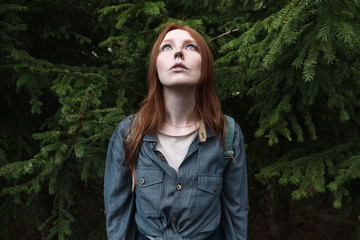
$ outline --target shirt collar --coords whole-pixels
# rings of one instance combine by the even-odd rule
[[[207,138],[209,137],[213,137],[214,135],[214,133],[207,127],[203,121],[202,122],[201,120],[199,129],[198,134],[201,143],[202,142],[206,142]],[[144,135],[143,140],[144,141],[158,142],[157,141],[157,135],[155,134],[151,134],[147,135]]]

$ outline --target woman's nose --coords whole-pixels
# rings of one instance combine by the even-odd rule
[[[175,54],[175,59],[178,58],[183,59],[184,57],[183,52],[181,51],[177,51]]]

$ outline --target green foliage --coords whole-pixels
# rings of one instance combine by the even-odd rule
[[[230,77],[243,84],[246,89],[238,92],[253,97],[253,102],[248,112],[258,119],[258,127],[255,133],[255,137],[266,137],[270,146],[281,143],[281,136],[291,142],[295,133],[297,142],[290,144],[284,154],[277,157],[273,163],[261,169],[257,177],[267,179],[273,177],[279,177],[279,184],[285,185],[289,184],[299,186],[291,193],[294,199],[314,196],[314,192],[324,193],[327,187],[334,194],[334,207],[339,209],[343,197],[349,194],[345,187],[347,182],[359,178],[358,172],[354,171],[358,165],[360,140],[355,136],[359,134],[359,99],[353,94],[360,91],[355,71],[354,70],[359,63],[360,30],[358,13],[360,4],[350,1],[302,1],[294,0],[278,11],[266,18],[257,22],[239,37],[230,41],[222,47],[223,56],[216,61],[222,72],[229,68]],[[233,71],[235,63],[248,76],[245,80]],[[342,140],[333,143],[338,137]],[[345,145],[350,149],[342,149]]]
[[[1,2],[0,9],[0,97],[2,103],[0,146],[0,216],[0,235],[6,239],[10,238],[8,225],[24,218],[32,218],[40,232],[33,238],[40,238],[40,234],[48,239],[106,239],[103,212],[102,183],[107,143],[114,128],[123,117],[136,111],[146,92],[146,78],[149,54],[157,34],[165,23],[174,22],[191,26],[202,34],[212,50],[216,64],[216,85],[226,113],[235,116],[244,131],[249,167],[250,184],[258,184],[252,176],[268,184],[291,190],[291,199],[312,198],[332,194],[334,208],[344,208],[343,202],[355,196],[352,183],[360,178],[359,100],[360,88],[360,47],[359,1],[324,0],[310,1],[292,0],[270,1],[180,1],[176,0],[156,1],[98,1],[54,1],[39,0],[31,1]],[[25,207],[32,216],[21,216],[20,211]]]
[[[299,187],[292,192],[292,197],[297,200],[303,198],[314,197],[315,193],[325,193],[327,187],[334,194],[334,208],[340,208],[343,195],[347,196],[349,193],[345,187],[347,182],[360,177],[359,172],[359,139],[356,138],[351,141],[335,142],[330,139],[323,142],[312,143],[311,147],[303,144],[301,149],[297,148],[290,150],[287,154],[283,156],[275,163],[262,169],[258,175],[258,177],[270,178],[274,177],[278,177],[279,184],[284,185],[290,184]],[[311,152],[315,149],[327,149],[320,152]]]
[[[3,178],[1,193],[10,209],[4,213],[2,225],[6,225],[20,201],[15,199],[28,199],[27,205],[34,206],[37,199],[30,196],[43,197],[46,192],[51,196],[53,204],[49,210],[49,215],[39,220],[39,228],[50,240],[55,236],[60,239],[69,238],[73,233],[71,229],[83,223],[74,219],[81,217],[82,212],[75,210],[74,203],[86,195],[75,194],[90,184],[96,184],[95,192],[101,192],[101,181],[103,174],[106,148],[107,142],[114,128],[123,116],[126,100],[124,94],[128,84],[117,78],[122,74],[122,70],[104,65],[103,62],[109,62],[107,51],[90,45],[94,42],[100,43],[101,37],[88,36],[76,31],[76,22],[68,23],[64,21],[62,27],[53,19],[61,16],[56,14],[44,27],[36,25],[36,15],[42,16],[50,11],[59,11],[45,1],[37,1],[22,9],[28,9],[27,19],[23,16],[23,21],[28,21],[28,28],[18,28],[18,32],[8,31],[16,39],[23,35],[27,35],[29,41],[34,38],[34,42],[20,41],[10,47],[6,46],[2,47],[1,76],[9,80],[2,84],[3,98],[7,103],[5,111],[18,108],[25,112],[10,111],[3,117],[4,123],[2,131],[8,138],[8,144],[2,142],[0,174]],[[94,205],[89,209],[96,209],[88,233],[97,228],[104,229],[97,223],[104,217],[101,210],[102,202],[100,197],[92,198]],[[76,14],[78,10],[87,11],[87,18],[91,19],[95,9],[77,8],[75,2],[65,7]],[[27,154],[15,155],[9,145],[18,146],[18,152],[28,149]],[[58,44],[62,46],[67,45],[65,49],[49,51]],[[15,19],[17,25],[22,23],[16,12],[11,19]],[[37,41],[43,43],[40,51],[32,45],[37,45]],[[73,58],[66,55],[74,50]],[[28,116],[34,116],[35,113],[39,116],[24,120]],[[5,237],[8,230],[2,229]],[[75,66],[76,59],[82,58]],[[98,25],[96,21],[88,25]],[[25,126],[32,124],[29,130]],[[8,195],[17,196],[9,199]],[[33,31],[39,35],[33,36]],[[68,62],[61,62],[66,58]],[[100,52],[105,54],[99,56]]]

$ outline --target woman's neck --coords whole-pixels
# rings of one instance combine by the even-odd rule
[[[196,129],[197,125],[194,114],[195,110],[195,88],[174,89],[164,88],[163,92],[165,112],[164,121],[160,130],[166,133],[173,135],[181,135],[186,134]]]

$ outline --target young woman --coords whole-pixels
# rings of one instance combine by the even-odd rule
[[[148,76],[148,94],[137,114],[125,118],[115,130],[109,142],[104,181],[104,193],[108,239],[139,240],[145,239],[166,240],[218,240],[222,239],[235,240],[247,238],[248,200],[247,178],[244,141],[240,127],[235,123],[233,143],[233,160],[228,164],[224,165],[224,152],[227,121],[221,110],[220,102],[215,92],[214,83],[214,67],[212,55],[208,46],[199,33],[189,27],[170,24],[162,31],[154,45],[151,55]]]

